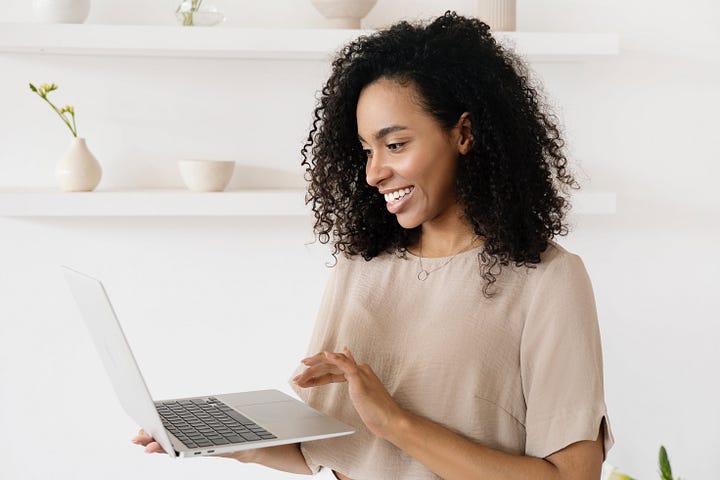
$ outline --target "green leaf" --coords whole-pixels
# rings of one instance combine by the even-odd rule
[[[665,447],[661,445],[659,453],[659,466],[662,480],[673,480],[672,472],[669,459]]]
[[[36,93],[37,93],[37,89],[31,82],[29,85],[31,90]]]

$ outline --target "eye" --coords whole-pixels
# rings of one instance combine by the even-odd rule
[[[405,143],[392,143],[387,145],[387,148],[392,151],[395,151],[402,147]]]
[[[369,149],[364,149],[362,150],[366,157],[370,157],[372,155],[372,151]]]

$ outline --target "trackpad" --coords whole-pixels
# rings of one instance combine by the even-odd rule
[[[245,405],[236,408],[257,423],[291,419],[316,418],[323,415],[314,410],[292,401],[283,401],[281,402],[273,402],[265,404]]]

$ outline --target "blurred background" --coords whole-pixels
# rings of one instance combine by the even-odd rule
[[[300,215],[279,216],[186,216],[0,217],[0,479],[250,478],[269,479],[296,477],[228,460],[209,458],[173,462],[165,457],[144,455],[130,440],[138,428],[120,408],[57,265],[71,265],[103,280],[155,399],[268,388],[291,392],[286,380],[303,358],[327,275],[327,248],[313,242],[311,218]],[[563,126],[573,170],[586,191],[615,192],[618,206],[612,214],[571,216],[573,231],[557,241],[583,258],[594,285],[604,349],[606,402],[617,443],[606,460],[637,479],[657,478],[657,451],[661,444],[667,447],[675,473],[689,480],[716,478],[720,470],[718,352],[720,197],[715,186],[720,172],[719,112],[720,105],[720,5],[709,0],[674,2],[602,0],[517,1],[517,31],[529,32],[618,33],[620,54],[577,62],[530,62]],[[299,150],[307,134],[316,95],[329,71],[327,60],[275,60],[48,55],[0,52],[0,188],[55,188],[54,167],[71,142],[66,129],[28,88],[28,82],[59,84],[52,98],[75,107],[78,131],[103,166],[103,179],[97,190],[181,186],[176,160],[187,158],[233,159],[239,164],[230,186],[245,186],[241,167],[273,169],[283,187],[289,178],[300,179]],[[327,23],[308,0],[213,0],[228,19],[220,28],[323,28]],[[93,0],[87,24],[175,25],[176,1]],[[451,9],[466,15],[477,15],[477,0],[380,0],[361,24],[366,29],[380,28],[402,19],[428,19]],[[0,0],[0,22],[34,22],[31,1]]]

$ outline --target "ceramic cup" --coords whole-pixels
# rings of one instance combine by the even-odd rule
[[[199,192],[210,192],[223,191],[226,187],[231,179],[235,163],[234,161],[211,160],[180,160],[178,163],[180,174],[185,184],[189,190]]]

